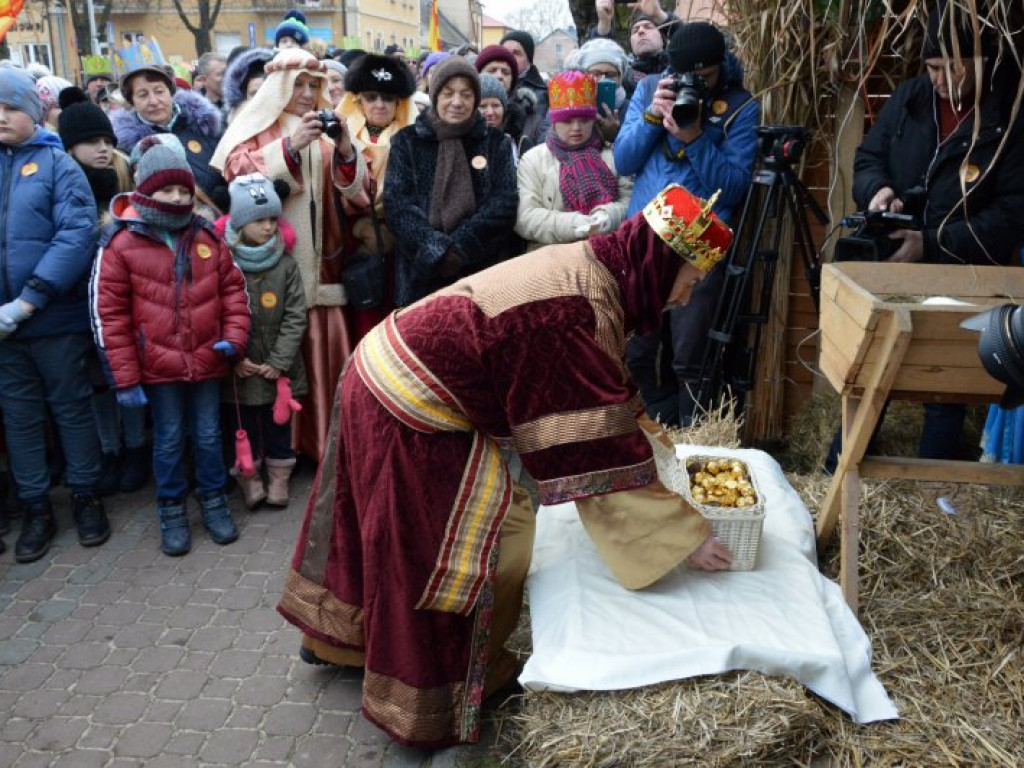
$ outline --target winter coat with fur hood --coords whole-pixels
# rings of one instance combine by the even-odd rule
[[[177,90],[172,98],[180,109],[180,114],[173,122],[169,130],[144,122],[134,110],[120,110],[110,113],[110,119],[121,151],[130,154],[135,145],[145,137],[157,133],[174,133],[185,148],[188,161],[195,177],[196,183],[211,199],[216,200],[226,191],[226,182],[220,173],[209,164],[223,131],[220,111],[207,99],[195,92]],[[219,193],[218,188],[225,188]]]
[[[118,389],[144,384],[202,381],[224,377],[230,372],[230,361],[212,347],[220,340],[231,342],[239,358],[245,356],[250,328],[250,315],[244,277],[232,259],[230,251],[206,220],[194,215],[174,246],[183,253],[181,274],[176,274],[176,256],[161,235],[139,218],[129,204],[128,195],[117,196],[111,205],[114,222],[103,234],[90,285],[90,305],[95,339],[108,380]]]

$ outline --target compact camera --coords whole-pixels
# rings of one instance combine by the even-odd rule
[[[703,102],[709,91],[706,80],[694,71],[689,73],[673,75],[671,88],[676,94],[671,113],[673,120],[680,126],[691,124],[700,118]]]
[[[325,135],[334,140],[341,136],[343,132],[343,128],[339,119],[335,113],[330,110],[325,109],[318,111],[317,116],[321,126],[321,129]]]

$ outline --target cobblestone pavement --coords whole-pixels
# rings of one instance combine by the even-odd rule
[[[106,502],[114,533],[104,546],[88,549],[78,546],[66,492],[55,490],[54,501],[60,532],[48,555],[34,564],[17,565],[11,556],[21,521],[13,520],[6,553],[0,556],[0,768],[34,766],[184,768],[191,766],[344,766],[348,768],[482,768],[499,765],[502,757],[489,723],[480,745],[428,753],[399,747],[359,714],[361,677],[356,671],[307,666],[296,657],[300,634],[275,612],[312,478],[308,472],[293,481],[293,507],[284,511],[245,512],[236,493],[231,502],[242,536],[228,547],[215,546],[202,527],[195,502],[190,504],[194,547],[189,555],[174,559],[161,554],[151,488]]]

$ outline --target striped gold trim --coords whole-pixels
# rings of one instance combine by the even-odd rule
[[[652,483],[657,477],[656,465],[653,458],[634,465],[559,478],[547,481],[537,481],[543,504],[550,505],[595,495],[599,495],[643,486]]]
[[[556,446],[621,435],[638,431],[634,401],[590,409],[546,415],[536,420],[512,427],[515,447],[521,454],[544,450]]]
[[[364,648],[363,619],[363,612],[361,608],[342,602],[324,587],[309,580],[294,570],[289,570],[282,598],[278,606],[279,611],[297,620],[306,627],[354,648]]]
[[[396,678],[383,675],[366,669],[363,685],[363,708],[370,719],[402,740],[424,744],[460,738],[465,683],[461,682],[430,688],[416,688],[402,682]]]

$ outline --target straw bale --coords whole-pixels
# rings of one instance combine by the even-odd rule
[[[527,692],[496,713],[506,765],[551,768],[567,766],[650,768],[657,766],[1024,766],[1024,742],[1019,735],[1024,716],[1024,504],[1024,489],[889,481],[862,484],[861,621],[873,644],[873,668],[901,711],[901,720],[861,726],[793,681],[746,671],[672,682],[631,691],[567,694]],[[818,473],[788,475],[791,482],[814,513],[826,494],[830,478]],[[833,579],[838,576],[838,552],[821,553],[822,570]],[[706,444],[706,434],[697,439],[683,429],[675,434],[675,440]],[[939,496],[948,498],[958,514],[944,514],[936,503]],[[520,652],[528,653],[528,635],[520,634]],[[727,425],[716,424],[715,432],[730,439]]]

